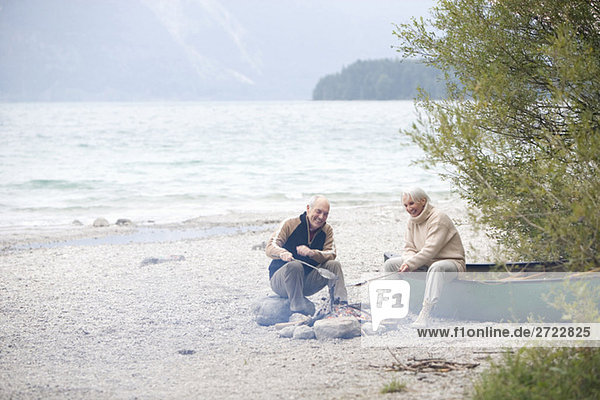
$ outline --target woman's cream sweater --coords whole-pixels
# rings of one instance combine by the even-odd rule
[[[466,271],[465,258],[465,254],[462,242],[459,233],[451,220],[447,215],[428,203],[427,203],[419,216],[410,218],[408,222],[405,239],[405,245],[403,253],[403,261],[408,264],[411,271],[423,266],[429,266],[436,261],[445,260],[450,260],[455,262],[460,272]]]

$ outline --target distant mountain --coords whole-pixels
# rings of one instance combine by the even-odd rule
[[[235,34],[241,29],[233,23],[228,24],[226,11],[205,6],[204,2],[181,1],[167,2],[151,0],[143,1],[121,0],[84,1],[70,0],[20,0],[6,3],[0,11],[0,98],[18,100],[131,100],[154,99],[191,99],[214,98],[243,90],[252,85],[258,61],[249,56],[243,42]]]
[[[313,91],[313,100],[386,100],[413,99],[417,96],[419,87],[429,93],[432,98],[442,98],[445,94],[445,88],[441,78],[441,72],[416,61],[407,60],[379,59],[380,60],[358,61],[344,68],[338,73],[328,75],[320,79]]]
[[[393,23],[403,22],[416,13],[422,15],[433,0],[408,0],[399,2],[383,0],[55,0],[0,0],[0,101],[140,100],[265,99],[309,99],[313,85],[325,73],[360,58],[378,58],[394,55]]]

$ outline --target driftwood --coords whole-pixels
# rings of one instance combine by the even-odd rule
[[[438,372],[446,372],[465,369],[472,369],[480,365],[479,363],[467,363],[457,362],[436,358],[429,358],[421,359],[413,358],[404,363],[403,363],[390,351],[395,361],[392,365],[385,369],[389,371],[405,371],[417,373]]]
[[[463,363],[434,358],[428,359],[416,359],[414,358],[405,364],[401,363],[394,363],[387,369],[391,371],[407,371],[416,373],[423,372],[446,372],[464,369],[472,369],[478,366],[480,363]]]

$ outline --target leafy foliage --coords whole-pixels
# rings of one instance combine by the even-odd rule
[[[584,279],[564,280],[561,286],[554,289],[543,295],[542,297],[549,305],[563,313],[562,319],[569,322],[580,323],[600,322],[600,311],[598,307],[600,303],[600,293],[595,285],[591,281]]]
[[[519,350],[516,354],[505,353],[502,364],[493,364],[490,370],[484,373],[474,388],[474,399],[480,400],[551,399],[596,399],[600,390],[600,381],[597,377],[600,372],[600,352],[593,348],[560,348],[556,349],[532,348]]]
[[[474,217],[478,223],[492,228],[493,235],[517,256],[545,260],[569,259],[571,269],[584,270],[600,266],[600,74],[600,3],[587,0],[503,0],[440,0],[432,10],[432,20],[415,19],[410,23],[397,26],[395,33],[401,41],[398,50],[406,56],[423,58],[424,62],[445,72],[448,95],[445,101],[435,101],[424,93],[417,102],[422,112],[417,123],[407,132],[427,153],[426,163],[444,166],[447,178],[452,180],[459,193],[482,212]]]
[[[385,59],[364,61],[360,60],[344,68],[339,73],[328,75],[320,79],[313,91],[313,100],[384,100],[413,99],[417,96],[419,86],[429,92],[430,96],[437,98],[443,97],[445,93],[444,85],[441,80],[442,75],[440,71],[416,61],[405,60],[407,61]]]

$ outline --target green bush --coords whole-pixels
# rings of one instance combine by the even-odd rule
[[[520,350],[514,354],[506,353],[501,363],[493,364],[490,370],[483,374],[474,387],[474,400],[498,400],[503,399],[512,400],[525,399],[529,400],[568,399],[598,399],[600,395],[600,351],[594,348],[559,348],[555,349],[537,348]]]
[[[383,393],[389,393],[402,392],[406,390],[406,384],[403,383],[395,379],[394,379],[383,387],[380,392]]]

